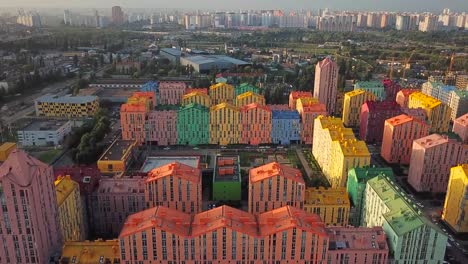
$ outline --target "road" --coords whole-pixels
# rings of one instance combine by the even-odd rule
[[[301,148],[296,148],[295,150],[300,161],[301,162],[304,169],[309,179],[312,179],[313,177],[313,173],[309,163],[308,164],[307,160],[304,155]]]

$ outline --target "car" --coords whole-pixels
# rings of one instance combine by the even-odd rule
[[[199,150],[199,148],[198,147],[194,147],[193,150]]]
[[[284,146],[278,146],[277,149],[284,149]]]
[[[226,149],[226,146],[221,146],[221,149]]]
[[[448,231],[444,228],[442,228],[443,233],[444,232],[446,232]]]
[[[165,147],[164,150],[170,150],[170,148],[169,147]]]

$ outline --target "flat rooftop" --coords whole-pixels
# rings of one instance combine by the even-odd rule
[[[112,144],[105,152],[101,157],[100,160],[104,161],[109,160],[122,160],[125,155],[128,151],[130,149],[135,145],[135,141],[129,140],[117,140],[112,143]]]
[[[90,103],[98,100],[98,96],[73,96],[71,95],[59,96],[47,94],[43,96],[36,99],[35,101],[41,103],[53,103],[74,104],[81,104]]]
[[[110,240],[108,241],[94,241],[72,242],[65,242],[62,251],[62,255],[60,261],[61,264],[84,263],[82,264],[101,263],[120,263],[119,240]],[[89,254],[84,254],[85,251],[89,252]],[[107,262],[108,259],[111,262]]]
[[[329,246],[329,250],[377,250],[388,250],[388,245],[386,241],[386,237],[384,232],[381,227],[368,228],[362,227],[354,228],[356,227],[330,227],[326,229],[330,240]]]
[[[200,168],[200,157],[198,156],[156,156],[154,157],[148,157],[145,161],[143,165],[140,170],[142,172],[147,173],[156,168],[157,168],[176,162],[187,165],[193,168]]]
[[[65,124],[69,122],[70,121],[50,120],[35,120],[30,123],[22,129],[20,130],[23,131],[54,131],[65,125]]]
[[[214,174],[214,182],[241,182],[240,175],[240,161],[239,156],[216,156],[216,162]]]

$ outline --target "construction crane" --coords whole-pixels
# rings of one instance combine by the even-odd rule
[[[409,57],[405,62],[404,68],[403,71],[402,79],[405,79],[407,68],[408,63],[410,62],[415,52],[415,50],[413,50],[410,55]]]
[[[389,79],[392,80],[393,78],[394,69],[395,57],[392,57],[392,61],[390,66],[390,70]]]

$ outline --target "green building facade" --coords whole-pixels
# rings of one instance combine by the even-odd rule
[[[260,89],[257,87],[248,83],[243,83],[241,84],[235,88],[235,95],[236,97],[239,95],[249,91],[254,93],[259,94]]]
[[[350,215],[349,224],[350,224],[356,227],[363,226],[364,198],[367,181],[379,175],[386,176],[393,178],[394,177],[393,170],[388,167],[372,167],[366,166],[361,168],[353,168],[348,171],[347,190],[349,194],[350,199],[352,203],[352,207],[350,211]]]
[[[187,145],[191,145],[208,144],[210,139],[209,128],[210,123],[209,120],[209,109],[202,105],[192,103],[179,108],[178,114],[177,124],[178,138],[178,144]]]
[[[242,199],[241,192],[241,180],[240,163],[239,156],[222,156],[218,155],[216,158],[216,162],[214,171],[213,182],[213,195],[212,200],[217,201],[239,201]]]
[[[360,82],[356,82],[354,86],[354,90],[362,89],[368,92],[372,92],[376,97],[377,100],[381,101],[385,100],[386,97],[386,93],[385,88],[382,82],[380,81],[358,81]]]

